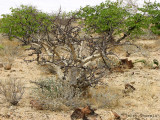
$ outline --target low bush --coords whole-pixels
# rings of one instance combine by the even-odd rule
[[[92,105],[97,108],[106,108],[104,107],[110,108],[117,107],[119,104],[120,94],[120,90],[117,90],[117,88],[113,88],[108,86],[109,85],[102,84],[104,85],[98,85],[90,87],[87,90],[83,91],[77,88],[76,90],[69,82],[58,79],[57,81],[56,78],[52,77],[53,78],[47,78],[39,80],[36,82],[32,82],[34,83],[38,86],[36,88],[34,91],[34,99],[40,102],[43,106],[42,105],[43,108],[42,109],[58,111],[63,110],[63,111],[71,109],[88,105]]]
[[[2,82],[1,81],[0,88],[0,94],[4,96],[7,101],[8,102],[12,105],[17,105],[22,98],[22,97],[24,93],[24,86],[22,82],[21,81],[14,78],[11,78],[6,80]]]
[[[42,12],[38,10],[34,7],[33,6],[29,6],[21,5],[20,7],[16,8],[10,8],[11,12],[11,14],[5,14],[1,15],[4,17],[0,20],[0,33],[4,33],[3,34],[8,36],[11,41],[14,37],[15,38],[19,40],[25,44],[25,45],[30,43],[32,41],[31,38],[31,34],[37,33],[37,31],[43,32],[42,31],[46,30],[44,29],[49,29],[49,28],[51,24],[52,23],[50,18],[53,18],[51,17],[45,13]]]
[[[32,82],[34,83],[38,86],[37,87],[34,91],[35,99],[39,100],[42,104],[43,102],[43,109],[53,110],[57,111],[58,110],[63,110],[67,108],[74,108],[84,104],[84,101],[82,97],[83,91],[80,90],[80,89],[72,87],[69,82],[62,80],[58,79],[57,81],[56,78],[52,77],[51,78],[47,78],[39,80],[37,81],[39,82]]]

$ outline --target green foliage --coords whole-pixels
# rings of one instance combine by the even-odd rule
[[[133,14],[127,11],[127,7],[122,7],[121,3],[117,2],[112,2],[108,0],[104,3],[99,4],[101,5],[91,6],[87,6],[83,8],[80,9],[77,15],[78,18],[82,18],[85,25],[85,30],[91,33],[106,33],[110,35],[115,34],[123,33],[127,35],[126,36],[133,34],[141,34],[143,30],[142,29],[142,28],[146,27],[146,17],[139,13]]]
[[[85,25],[86,27],[86,31],[88,31],[92,30],[94,32],[98,33],[107,32],[112,28],[114,28],[118,26],[123,26],[123,24],[119,24],[123,22],[123,17],[128,15],[128,12],[124,11],[126,10],[118,6],[118,3],[116,3],[108,1],[109,2],[103,3],[99,4],[101,5],[93,6],[87,6],[83,8],[81,8],[78,15],[81,19],[81,16],[84,20]]]
[[[145,67],[151,68],[151,69],[159,67],[159,61],[157,59],[153,59],[153,61],[141,59],[142,60],[138,59],[136,60],[135,60],[134,64],[139,63],[143,63]],[[156,66],[155,67],[155,65],[156,65]]]
[[[26,6],[22,5],[18,8],[10,8],[11,10],[11,14],[5,14],[1,15],[4,17],[1,20],[0,28],[0,32],[3,33],[7,34],[10,38],[10,39],[14,37],[21,39],[21,41],[25,43],[26,45],[29,41],[31,33],[32,34],[40,31],[44,31],[47,27],[49,29],[50,26],[48,25],[51,25],[50,16],[45,13],[42,12],[37,10],[35,7],[31,6]]]
[[[127,30],[126,28],[126,32],[131,33],[134,35],[136,35],[140,34],[140,35],[144,33],[143,30],[143,28],[148,28],[149,23],[147,17],[146,17],[139,13],[135,13],[137,14],[131,15],[126,19],[125,18],[125,23]]]
[[[150,21],[152,24],[151,29],[153,33],[160,35],[160,3],[156,3],[156,2],[153,3],[149,2],[145,2],[145,4],[143,8],[141,8],[141,11],[145,12],[149,15]]]
[[[4,46],[0,44],[0,50],[4,48]]]
[[[134,63],[134,64],[140,62],[146,64],[146,60],[142,59],[142,60],[137,59]]]

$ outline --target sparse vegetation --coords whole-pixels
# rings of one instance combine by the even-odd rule
[[[11,8],[11,14],[5,14],[1,20],[0,18],[0,32],[5,36],[9,37],[10,41],[0,39],[0,75],[8,77],[13,76],[19,73],[21,78],[31,76],[28,80],[30,86],[27,85],[27,89],[32,89],[31,94],[28,98],[27,103],[30,101],[30,109],[39,110],[64,111],[87,105],[92,105],[97,108],[113,109],[119,107],[127,108],[126,106],[132,106],[136,107],[135,102],[141,103],[142,97],[146,99],[149,95],[149,100],[153,100],[152,97],[156,99],[156,93],[159,89],[153,94],[151,90],[153,86],[160,87],[153,84],[159,82],[159,78],[156,78],[157,73],[156,69],[160,69],[158,54],[159,48],[159,40],[149,42],[146,40],[148,44],[139,39],[137,41],[137,36],[141,35],[150,28],[154,34],[159,34],[159,3],[146,3],[143,9],[128,3],[129,7],[126,6],[121,2],[107,0],[99,5],[82,7],[77,11],[69,13],[62,12],[61,8],[57,14],[49,15],[38,10],[33,6],[26,6],[22,5],[17,8]],[[24,85],[20,80],[12,78],[0,82],[0,94],[12,105],[17,105],[22,98],[24,91]],[[24,61],[29,70],[26,73],[23,66]],[[149,76],[152,81],[142,81]],[[156,76],[150,76],[150,72],[147,71],[151,71]],[[25,48],[25,56],[21,56]],[[20,58],[16,61],[14,61],[15,58]],[[34,70],[39,70],[37,74]],[[154,104],[155,100],[150,102]],[[146,71],[142,71],[144,67]],[[42,75],[41,69],[44,74]],[[149,82],[146,84],[142,83]]]
[[[39,103],[43,104],[43,109],[58,111],[61,110],[66,110],[75,108],[81,106],[85,106],[86,104],[95,106],[98,108],[107,108],[105,107],[112,108],[118,106],[119,102],[120,97],[121,99],[121,91],[120,91],[116,88],[113,87],[113,88],[103,84],[104,85],[99,85],[92,87],[89,88],[85,91],[80,90],[82,89],[74,89],[74,87],[70,85],[71,84],[67,81],[60,80],[56,80],[56,78],[51,77],[53,78],[47,78],[39,80],[35,82],[30,82],[36,84],[37,87],[35,88],[33,96]],[[119,92],[116,91],[118,90]]]
[[[0,49],[3,49],[3,45],[0,45]]]
[[[1,80],[0,87],[0,94],[4,96],[7,102],[8,102],[12,105],[17,105],[22,98],[22,97],[24,93],[24,87],[23,83],[19,80],[18,80],[15,78],[11,78],[9,79],[8,79],[4,81]]]
[[[35,39],[35,40],[31,45],[31,49],[35,51],[32,53],[37,55],[36,61],[40,64],[48,64],[53,66],[58,75],[59,79],[69,81],[70,87],[74,89],[75,93],[78,88],[83,92],[87,90],[90,86],[98,84],[98,83],[105,74],[107,70],[111,70],[113,66],[113,57],[117,57],[119,59],[117,55],[111,50],[115,47],[125,45],[133,45],[129,42],[125,38],[141,33],[143,29],[147,27],[146,22],[146,17],[139,13],[132,14],[126,11],[126,7],[121,7],[121,3],[115,2],[106,1],[106,2],[96,6],[91,7],[89,6],[82,8],[78,11],[69,16],[65,16],[61,17],[60,15],[61,11],[55,16],[55,20],[52,24],[51,28],[44,30],[43,36],[39,36],[39,39]],[[83,23],[86,31],[90,31],[90,33],[86,32],[82,35],[82,29],[79,24],[75,25],[77,20]],[[92,61],[102,61],[101,67]],[[121,34],[119,33],[123,33],[123,36],[117,39],[116,40],[116,35]],[[66,24],[62,24],[62,20],[64,20],[65,18]],[[96,33],[98,37],[91,37]],[[47,56],[51,59],[47,59],[43,56]],[[39,29],[39,33],[37,34],[42,34]]]
[[[34,83],[38,86],[37,87],[34,91],[35,98],[36,99],[42,103],[43,103],[43,109],[55,110],[55,111],[59,110],[63,110],[67,108],[74,108],[79,106],[85,104],[85,100],[83,98],[83,92],[85,92],[77,88],[78,89],[74,89],[74,87],[70,85],[71,84],[67,81],[64,81],[60,79],[57,80],[57,79],[53,77],[51,78],[47,78],[39,80],[36,82],[32,82]]]
[[[143,63],[144,67],[152,69],[159,68],[159,61],[157,59],[149,60],[144,60],[146,59],[138,60],[139,59],[135,60],[134,64],[139,63]]]

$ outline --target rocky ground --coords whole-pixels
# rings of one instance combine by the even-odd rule
[[[102,79],[107,84],[108,88],[108,92],[110,92],[110,97],[106,97],[106,99],[98,101],[98,99],[95,100],[96,106],[100,108],[95,112],[101,115],[103,120],[106,120],[106,112],[110,110],[116,111],[124,120],[143,120],[141,119],[150,120],[160,120],[160,69],[156,69],[150,68],[146,66],[142,63],[136,63],[134,68],[127,70],[123,73],[116,72],[111,74],[106,75],[106,77]],[[32,95],[32,90],[35,85],[29,82],[36,80],[40,78],[50,76],[50,74],[46,74],[43,70],[43,68],[39,66],[35,61],[30,63],[24,62],[24,58],[27,58],[27,54],[25,52],[21,55],[16,57],[13,63],[11,70],[4,70],[4,67],[0,68],[0,80],[2,81],[6,79],[13,78],[17,78],[22,81],[25,86],[25,92],[23,97],[17,106],[11,106],[7,103],[2,95],[0,97],[0,119],[3,120],[37,120],[35,119],[44,120],[70,120],[70,116],[72,112],[71,110],[62,112],[58,112],[42,110],[37,110],[31,107],[30,102]],[[156,49],[160,46],[152,47],[146,50],[143,55],[139,52],[130,55],[129,60],[144,59],[151,61],[154,59],[160,60],[160,50]],[[129,92],[124,93],[125,84],[129,84],[135,87],[135,91]],[[141,43],[146,46],[151,41],[155,45],[160,39],[156,40],[152,40]],[[105,100],[108,101],[108,107],[103,107]]]

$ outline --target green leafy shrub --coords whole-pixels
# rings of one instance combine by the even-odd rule
[[[141,28],[146,28],[147,26],[146,17],[139,13],[131,14],[131,13],[127,11],[127,7],[122,7],[121,3],[117,2],[112,2],[108,0],[106,2],[99,4],[101,5],[91,6],[87,6],[83,8],[82,8],[78,11],[77,16],[79,18],[83,20],[80,22],[84,23],[85,27],[85,31],[87,31],[90,33],[99,33],[105,35],[107,35],[109,39],[109,41],[114,42],[115,36],[116,35],[121,33],[125,34],[120,39],[116,40],[115,41],[119,43],[120,41],[129,36],[134,35],[142,34],[143,33],[143,29]]]
[[[10,8],[11,10],[11,14],[4,14],[2,15],[3,17],[0,22],[1,22],[0,27],[0,32],[8,35],[10,39],[15,38],[16,38],[22,41],[24,44],[28,44],[30,41],[31,34],[34,34],[40,31],[44,31],[44,29],[49,29],[49,28],[51,24],[52,23],[50,19],[51,17],[45,13],[42,12],[38,10],[34,7],[33,6],[29,6],[21,5],[20,7],[16,8]]]
[[[151,31],[155,34],[156,34],[160,35],[160,3],[158,3],[155,1],[154,3],[150,2],[145,2],[145,4],[143,8],[140,9],[144,12],[146,12],[149,16],[151,24],[152,23],[151,27]]]

